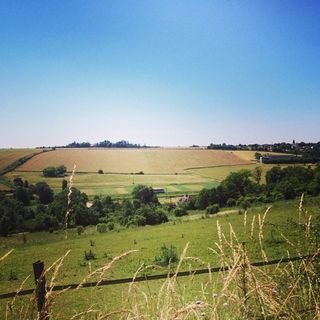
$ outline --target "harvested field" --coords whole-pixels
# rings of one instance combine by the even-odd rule
[[[4,168],[20,158],[30,155],[34,153],[39,153],[43,151],[39,149],[0,149],[0,170],[3,170]]]
[[[141,171],[151,174],[180,173],[189,168],[206,167],[224,165],[238,165],[250,163],[250,161],[240,157],[234,153],[218,150],[171,149],[167,148],[157,148],[153,149],[58,149],[52,152],[40,154],[18,168],[22,171],[42,171],[45,167],[52,166],[65,165],[70,172],[75,164],[77,165],[77,172],[96,172],[101,168],[104,172],[115,173],[133,173]]]

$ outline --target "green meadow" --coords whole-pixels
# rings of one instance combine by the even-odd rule
[[[17,290],[23,280],[32,273],[32,263],[36,260],[44,260],[46,268],[69,250],[69,254],[65,259],[58,275],[57,284],[79,283],[90,271],[101,267],[109,262],[115,257],[130,250],[138,250],[117,263],[103,276],[107,279],[114,279],[132,276],[142,264],[149,265],[153,263],[163,244],[175,246],[180,255],[187,243],[189,243],[188,256],[197,258],[197,260],[186,260],[182,266],[183,270],[206,267],[208,263],[212,266],[219,265],[219,259],[209,248],[217,249],[216,243],[219,243],[217,224],[221,225],[222,232],[228,236],[230,232],[230,225],[235,231],[239,242],[246,241],[248,253],[252,260],[262,261],[261,249],[258,239],[258,222],[262,217],[266,209],[266,205],[249,209],[247,215],[239,214],[237,210],[229,210],[209,217],[202,211],[190,211],[188,217],[183,219],[171,217],[169,222],[161,225],[124,229],[117,225],[115,230],[100,235],[94,227],[87,227],[82,235],[78,235],[75,229],[68,230],[66,240],[64,231],[58,231],[51,233],[42,232],[25,234],[19,234],[1,238],[0,257],[11,249],[15,249],[0,265],[0,292],[3,293]],[[297,223],[299,218],[298,211],[299,199],[274,203],[265,218],[263,248],[269,259],[287,257],[287,251],[295,254],[294,248],[280,235],[282,234],[293,243],[300,243],[300,247],[303,248],[302,236],[304,232]],[[56,300],[55,308],[59,309],[64,303],[70,307],[64,314],[65,319],[76,311],[87,310],[93,303],[98,304],[100,308],[116,309],[120,306],[124,292],[129,289],[126,284],[96,289],[82,289],[78,291],[65,293],[64,298]],[[300,219],[303,219],[306,209],[312,217],[312,222],[316,222],[320,217],[320,198],[306,198],[303,210]],[[162,281],[155,281],[142,284],[141,288],[145,290],[157,291]],[[85,261],[84,252],[90,250],[95,254],[95,260]],[[32,275],[25,283],[24,288],[31,288],[35,285]],[[168,269],[159,267],[152,271],[147,271],[153,273],[167,273]],[[196,286],[200,286],[202,278],[196,276],[194,280]],[[4,314],[5,300],[2,300],[0,314]],[[9,280],[12,271],[17,276],[17,280]],[[18,298],[17,303],[23,303],[28,297]],[[95,278],[90,281],[98,280]],[[50,273],[47,278],[50,279]]]

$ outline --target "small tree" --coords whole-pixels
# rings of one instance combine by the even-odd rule
[[[218,204],[215,204],[208,206],[206,210],[208,214],[214,214],[219,212],[219,206]]]
[[[44,169],[43,170],[43,176],[46,177],[56,177],[57,175],[56,168],[54,167],[48,167]]]
[[[17,177],[13,179],[13,182],[14,186],[19,187],[17,186],[23,187],[24,183],[23,185],[23,180],[19,177]]]
[[[56,170],[57,176],[64,176],[67,171],[67,170],[66,166],[62,165],[61,165],[57,167]]]
[[[171,245],[168,247],[165,245],[163,245],[160,250],[161,251],[160,255],[155,257],[154,262],[156,264],[162,266],[167,266],[172,263],[176,263],[178,260],[177,250],[175,246]]]
[[[108,228],[107,224],[103,223],[98,223],[100,224],[97,224],[96,228],[99,233],[106,233],[108,229]]]
[[[186,209],[181,207],[178,207],[173,210],[174,214],[176,217],[180,217],[186,215],[188,215],[188,213]]]
[[[67,180],[63,179],[62,182],[62,190],[65,190],[67,188],[68,184]]]
[[[29,205],[30,203],[30,198],[29,193],[27,189],[20,186],[18,186],[15,191],[14,194],[15,199],[21,202],[25,205]]]
[[[253,178],[257,184],[260,184],[262,173],[262,168],[260,167],[256,167],[253,171],[252,175],[253,177]]]
[[[39,200],[41,204],[47,204],[53,201],[53,192],[52,190],[46,182],[38,182],[35,186],[36,190],[36,194],[39,196]]]

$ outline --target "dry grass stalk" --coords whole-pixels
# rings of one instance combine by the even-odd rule
[[[11,254],[14,250],[15,249],[11,249],[10,251],[5,254],[1,257],[0,258],[0,262],[1,262]]]
[[[68,226],[68,222],[71,212],[71,200],[73,183],[73,179],[75,174],[76,168],[76,164],[74,164],[72,172],[69,179],[68,193],[67,198],[67,210],[65,216],[65,227],[64,225],[65,231],[65,240],[69,239],[68,238],[68,234],[67,232]]]
[[[115,263],[131,254],[135,252],[137,252],[140,250],[131,250],[129,251],[124,253],[114,258],[113,259],[111,262],[95,270],[87,275],[80,283],[77,287],[76,289],[78,290],[78,289],[82,288],[83,284],[89,280],[87,279],[89,279],[97,275],[99,275],[100,280],[99,281],[97,284],[97,286],[103,281],[103,277],[106,271],[110,270],[113,266]]]

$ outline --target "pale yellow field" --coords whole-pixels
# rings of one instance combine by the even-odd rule
[[[189,168],[216,166],[225,165],[238,165],[250,163],[249,160],[239,157],[234,153],[218,150],[171,149],[167,148],[156,148],[152,149],[58,149],[51,152],[40,154],[30,160],[17,169],[21,171],[41,171],[46,167],[50,166],[65,165],[70,172],[76,163],[77,168],[77,172],[96,172],[101,168],[104,172],[115,173],[133,173],[141,171],[145,173],[155,173],[159,174],[170,173],[180,173]]]
[[[35,153],[42,152],[42,150],[38,149],[0,149],[0,170],[4,169],[4,168],[20,158]]]

